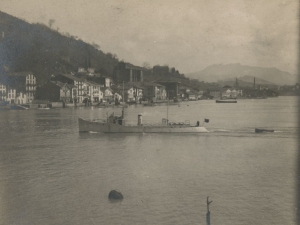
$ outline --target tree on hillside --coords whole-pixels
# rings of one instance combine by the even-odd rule
[[[100,50],[100,46],[97,44],[93,42],[92,45],[95,49]]]
[[[52,26],[55,22],[55,20],[53,19],[49,19],[48,23],[50,28],[52,28]]]
[[[151,68],[150,64],[148,62],[144,62],[142,66],[146,69],[150,70]]]

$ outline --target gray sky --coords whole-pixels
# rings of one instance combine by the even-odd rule
[[[274,67],[292,73],[297,73],[299,4],[297,0],[174,0],[82,0],[0,0],[0,10],[9,14],[33,23],[40,22],[48,25],[49,19],[55,19],[54,27],[58,27],[60,32],[69,33],[89,43],[93,42],[99,45],[102,51],[117,54],[118,58],[140,66],[147,61],[151,66],[156,64],[174,66],[182,73],[186,73],[199,71],[212,64],[240,63],[245,65],[267,67]]]

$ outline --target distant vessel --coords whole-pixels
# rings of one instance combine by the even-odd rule
[[[12,105],[11,104],[10,109],[15,110],[27,110],[28,108],[24,106],[20,105]]]
[[[216,100],[216,103],[237,103],[237,101],[235,100]]]
[[[144,103],[143,106],[156,106],[156,104],[152,102],[147,102],[149,103]]]
[[[257,133],[270,132],[274,132],[274,130],[272,129],[265,129],[259,128],[255,128],[255,132]]]
[[[39,107],[36,109],[45,110],[49,110],[50,108],[46,106],[41,106],[43,107]]]

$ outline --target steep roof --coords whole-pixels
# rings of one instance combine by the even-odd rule
[[[145,70],[145,68],[133,65],[133,64],[123,62],[119,62],[118,67],[124,67],[126,69],[132,69],[141,70]]]
[[[84,81],[84,79],[73,75],[71,74],[59,74],[69,79],[77,81]]]
[[[179,84],[182,82],[175,80],[177,79],[171,78],[160,78],[162,79],[155,80],[155,82],[160,83],[175,83]]]
[[[109,87],[100,87],[100,90],[103,92],[108,89],[109,90],[112,92],[113,92],[113,89]]]
[[[86,82],[87,83],[95,86],[99,86],[102,85],[93,81],[88,80],[84,82]]]
[[[141,89],[145,89],[145,87],[143,87],[139,84],[135,83],[126,83],[126,85],[125,83],[123,87],[123,85],[121,85],[115,86],[117,85],[112,86],[112,89],[119,92],[119,93],[122,92],[123,88],[125,89],[123,90],[128,90],[132,88]]]
[[[49,81],[52,83],[60,87],[61,88],[65,86],[65,85],[69,88],[77,88],[77,86],[70,84],[64,83],[60,81]]]
[[[17,92],[24,92],[26,89],[26,76],[32,73],[28,72],[21,72],[19,73],[11,73],[6,75],[0,76],[0,83],[14,89],[16,89]]]
[[[21,72],[17,72],[7,73],[6,76],[14,77],[16,76],[25,77],[23,76],[27,77],[25,76],[32,74],[32,72],[23,71]]]
[[[138,83],[144,86],[163,86],[164,88],[164,85],[158,83],[152,82],[140,82],[142,83]]]

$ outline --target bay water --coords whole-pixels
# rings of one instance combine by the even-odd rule
[[[125,109],[126,123],[137,124],[137,114],[143,115],[143,123],[161,123],[161,119],[167,117],[171,121],[197,123],[209,118],[209,123],[204,124],[210,132],[198,134],[116,134],[78,133],[78,117],[89,118],[106,118],[110,113],[121,114],[121,108],[106,108],[88,107],[64,108],[45,110],[34,109],[18,111],[0,111],[0,224],[32,225],[37,224],[126,224],[206,224],[206,197],[213,201],[210,205],[211,224],[233,225],[266,224],[296,224],[297,164],[299,136],[298,118],[299,112],[298,97],[279,97],[266,99],[241,99],[235,104],[217,104],[211,100],[184,102],[168,106],[164,104],[152,107],[131,106]],[[120,191],[125,198],[120,202],[109,202],[108,193],[114,189]],[[255,128],[275,129],[275,133],[254,133]]]

